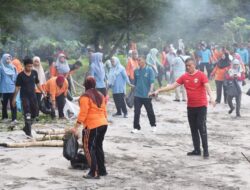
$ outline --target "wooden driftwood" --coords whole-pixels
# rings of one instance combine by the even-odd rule
[[[35,130],[37,134],[48,135],[62,135],[66,133],[67,132],[63,129],[51,129],[47,130]]]
[[[22,142],[10,143],[12,142],[5,143],[1,143],[0,146],[2,146],[10,148],[16,148],[33,147],[63,147],[63,141],[61,140],[54,140],[50,141],[38,141],[26,142]]]
[[[61,135],[45,135],[41,137],[37,137],[36,136],[35,141],[41,141],[56,140],[63,140],[64,135],[63,134]]]

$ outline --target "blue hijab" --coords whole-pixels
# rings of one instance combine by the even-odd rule
[[[121,65],[120,60],[116,57],[112,57],[112,58],[114,61],[114,67],[112,64],[112,66],[109,73],[108,80],[109,85],[113,86],[115,82],[117,76],[123,71],[124,67]]]
[[[59,54],[55,64],[58,74],[65,74],[69,72],[70,70],[69,64],[68,63],[66,59],[66,57],[64,62],[62,62],[60,60],[61,57],[65,57],[65,56],[64,54]]]
[[[92,72],[96,74],[96,76],[97,76],[102,79],[104,80],[105,76],[105,74],[104,65],[102,61],[103,55],[102,53],[98,52],[94,53],[92,53],[91,58],[91,66]]]
[[[7,58],[10,58],[11,60],[11,55],[9,54],[4,54],[1,59],[1,66],[5,74],[9,76],[14,80],[16,75],[16,70],[15,66],[10,63],[7,63]]]

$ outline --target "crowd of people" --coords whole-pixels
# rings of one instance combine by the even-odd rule
[[[83,142],[85,154],[91,170],[85,177],[95,179],[107,175],[104,158],[103,143],[108,124],[106,106],[108,99],[108,93],[110,89],[117,111],[111,115],[115,117],[129,117],[125,99],[127,84],[134,93],[134,120],[132,133],[139,133],[141,129],[140,123],[141,107],[145,107],[152,131],[156,132],[156,119],[151,98],[164,91],[175,90],[175,99],[177,103],[181,101],[187,102],[187,111],[194,149],[187,155],[201,155],[200,138],[202,143],[204,158],[209,157],[206,122],[208,102],[214,106],[220,103],[223,95],[224,103],[229,105],[229,115],[235,110],[233,99],[236,99],[236,116],[240,117],[242,86],[246,84],[246,79],[249,75],[250,53],[250,42],[247,49],[243,44],[233,44],[231,49],[224,47],[219,47],[212,43],[208,45],[204,42],[200,42],[194,51],[188,52],[181,38],[178,42],[178,49],[175,49],[173,44],[165,46],[160,54],[156,48],[150,49],[147,55],[139,54],[135,44],[132,44],[128,55],[127,62],[124,67],[117,56],[114,56],[103,63],[103,53],[90,50],[88,55],[89,59],[89,68],[85,75],[84,87],[85,91],[80,97],[79,102],[80,110],[75,127],[71,129],[74,134],[78,126],[84,125]],[[23,60],[23,64],[17,59],[6,53],[1,57],[0,76],[0,89],[2,104],[2,120],[8,119],[7,107],[10,102],[12,124],[17,123],[17,115],[16,100],[19,93],[21,101],[25,124],[24,131],[26,135],[32,136],[31,129],[32,123],[39,118],[39,110],[43,98],[49,97],[51,104],[51,118],[55,117],[55,109],[58,108],[58,117],[64,120],[64,109],[66,98],[72,100],[71,92],[72,84],[71,75],[83,64],[79,61],[72,65],[67,62],[67,55],[63,52],[58,52],[54,61],[52,57],[48,59],[49,71],[45,73],[39,57],[36,56],[32,59],[27,57]],[[209,83],[214,78],[216,89],[216,98],[213,97]],[[157,80],[160,89],[156,90],[155,80]],[[169,84],[163,88],[164,79]],[[208,100],[207,95],[211,98]]]

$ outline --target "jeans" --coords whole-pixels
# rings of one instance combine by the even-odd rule
[[[141,128],[141,127],[139,123],[140,120],[141,108],[143,104],[146,110],[149,121],[151,126],[154,127],[156,126],[156,120],[152,104],[152,99],[150,98],[146,98],[134,97],[134,128],[140,130]]]
[[[206,124],[207,111],[207,107],[203,106],[204,107],[189,107],[187,108],[188,114],[188,119],[191,131],[192,138],[194,149],[194,150],[199,151],[200,151],[200,138],[201,138],[203,149],[204,151],[208,151],[207,129]]]

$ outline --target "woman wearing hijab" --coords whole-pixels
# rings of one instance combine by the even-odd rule
[[[99,179],[101,175],[106,177],[107,173],[105,165],[105,160],[103,148],[103,142],[105,134],[107,130],[107,124],[108,126],[107,117],[107,113],[105,99],[103,95],[96,89],[96,83],[95,79],[91,76],[86,78],[84,83],[85,89],[85,93],[80,97],[79,101],[80,107],[80,111],[78,117],[77,122],[74,128],[72,128],[72,132],[75,134],[80,125],[84,125],[83,134],[83,144],[84,150],[90,169],[87,175],[83,176],[84,178],[91,179]]]
[[[109,87],[111,87],[115,104],[117,111],[113,116],[119,116],[123,115],[120,113],[123,112],[124,119],[125,118],[127,118],[127,110],[124,97],[125,97],[126,89],[126,84],[127,82],[130,86],[134,86],[132,85],[131,85],[125,69],[121,64],[119,59],[117,57],[113,57],[111,60],[112,67],[109,73],[108,81]]]
[[[38,77],[40,85],[43,89],[45,89],[46,79],[44,70],[40,61],[40,58],[36,56],[34,57],[33,58],[33,70],[37,71],[38,75]],[[36,94],[38,106],[40,107],[42,95],[42,93],[37,87],[36,90]],[[37,117],[39,116],[39,108],[38,110]]]
[[[8,119],[8,115],[7,108],[8,103],[9,101],[11,110],[12,118],[12,122],[15,123],[16,121],[17,112],[16,107],[14,107],[12,106],[12,102],[15,90],[15,83],[17,76],[17,72],[15,66],[11,64],[12,59],[10,54],[4,54],[1,59],[0,72],[0,93],[2,93],[2,118],[3,120],[7,120]]]
[[[155,76],[157,76],[157,78],[160,88],[162,85],[162,80],[163,72],[163,68],[159,60],[158,61],[157,53],[158,55],[158,50],[156,48],[152,48],[146,58],[146,61],[147,65],[151,66],[153,69],[155,73]]]
[[[57,58],[55,65],[56,71],[57,71],[57,75],[62,75],[67,78],[70,71],[70,68],[68,62],[67,62],[65,54],[61,53],[60,53]]]
[[[237,59],[233,59],[231,67],[226,74],[227,86],[227,92],[228,104],[230,108],[231,109],[227,112],[230,114],[234,111],[235,108],[232,102],[232,101],[234,97],[236,101],[236,115],[237,117],[241,117],[240,112],[241,102],[242,86],[242,82],[245,78],[245,76],[239,60]]]
[[[105,72],[104,65],[102,61],[103,57],[103,54],[99,52],[96,52],[91,54],[91,62],[90,69],[91,77],[92,75],[95,79],[96,83],[96,89],[100,92],[105,96],[106,96],[107,92],[106,93],[105,76]]]
[[[212,77],[215,77],[216,91],[217,96],[216,99],[216,103],[218,103],[218,105],[221,101],[222,90],[223,88],[224,99],[224,103],[227,103],[227,100],[226,89],[224,85],[223,86],[225,78],[225,74],[229,68],[230,64],[229,53],[224,53],[219,61],[220,62],[217,62],[215,67],[211,74]]]

